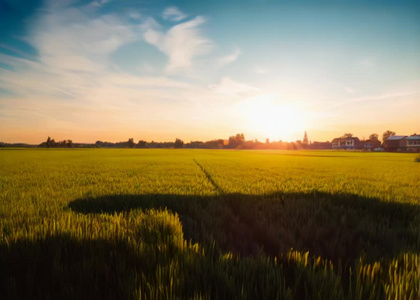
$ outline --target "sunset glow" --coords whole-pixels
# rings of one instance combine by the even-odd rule
[[[57,140],[70,139],[80,142],[93,142],[97,140],[120,141],[132,137],[136,140],[172,141],[178,137],[186,141],[225,138],[241,132],[250,140],[280,139],[290,141],[302,139],[305,130],[312,141],[329,141],[345,132],[351,132],[360,138],[390,130],[405,135],[420,131],[417,113],[420,109],[420,3],[412,1],[353,1],[349,2],[321,1],[310,3],[295,1],[242,1],[191,1],[136,3],[132,1],[103,1],[49,0],[32,2],[5,0],[0,8],[2,26],[0,38],[0,142],[16,142],[39,143],[53,135]]]
[[[305,110],[294,105],[281,103],[272,95],[262,95],[244,102],[241,106],[241,111],[244,122],[244,128],[247,132],[251,132],[256,136],[264,136],[272,140],[291,140],[296,136],[301,136],[307,126],[307,114]]]

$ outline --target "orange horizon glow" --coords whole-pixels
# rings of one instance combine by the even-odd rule
[[[209,2],[206,9],[194,1],[172,4],[152,1],[134,5],[130,2],[96,1],[90,2],[49,0],[27,6],[17,2],[10,10],[0,11],[5,17],[5,29],[0,36],[0,142],[40,144],[49,136],[57,140],[71,139],[75,142],[92,143],[98,140],[113,142],[125,141],[129,138],[150,141],[173,141],[178,137],[186,142],[224,139],[242,132],[248,140],[301,141],[306,130],[310,141],[329,141],[348,132],[363,139],[376,132],[380,137],[387,129],[406,136],[420,131],[419,113],[420,109],[420,54],[418,6],[405,4],[357,5],[320,3],[303,6],[292,1],[251,1],[246,7],[237,2],[229,4],[236,17],[226,13],[226,4]]]

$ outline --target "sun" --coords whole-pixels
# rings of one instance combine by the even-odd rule
[[[302,135],[306,128],[306,113],[302,108],[294,104],[284,103],[278,101],[277,97],[270,95],[263,95],[244,101],[244,102],[241,108],[241,114],[248,132],[249,132],[256,136],[269,138],[271,140],[280,140],[289,141],[298,139]]]

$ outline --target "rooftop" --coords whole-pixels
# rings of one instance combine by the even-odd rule
[[[393,135],[395,136],[390,136],[387,140],[387,141],[390,140],[400,140],[405,138],[408,136],[398,135]]]

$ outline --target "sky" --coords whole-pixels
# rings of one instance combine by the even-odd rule
[[[305,130],[310,141],[329,141],[348,132],[362,139],[373,133],[381,134],[387,130],[406,135],[420,132],[420,2],[377,0],[334,1],[226,0],[198,1],[96,0],[92,1],[58,0],[36,1],[14,0],[0,0],[0,142],[42,143],[49,135],[56,140],[69,139],[80,142],[139,140],[170,141],[180,138],[186,142],[198,140],[202,141],[228,137],[243,132],[246,139],[295,141],[303,138]]]

